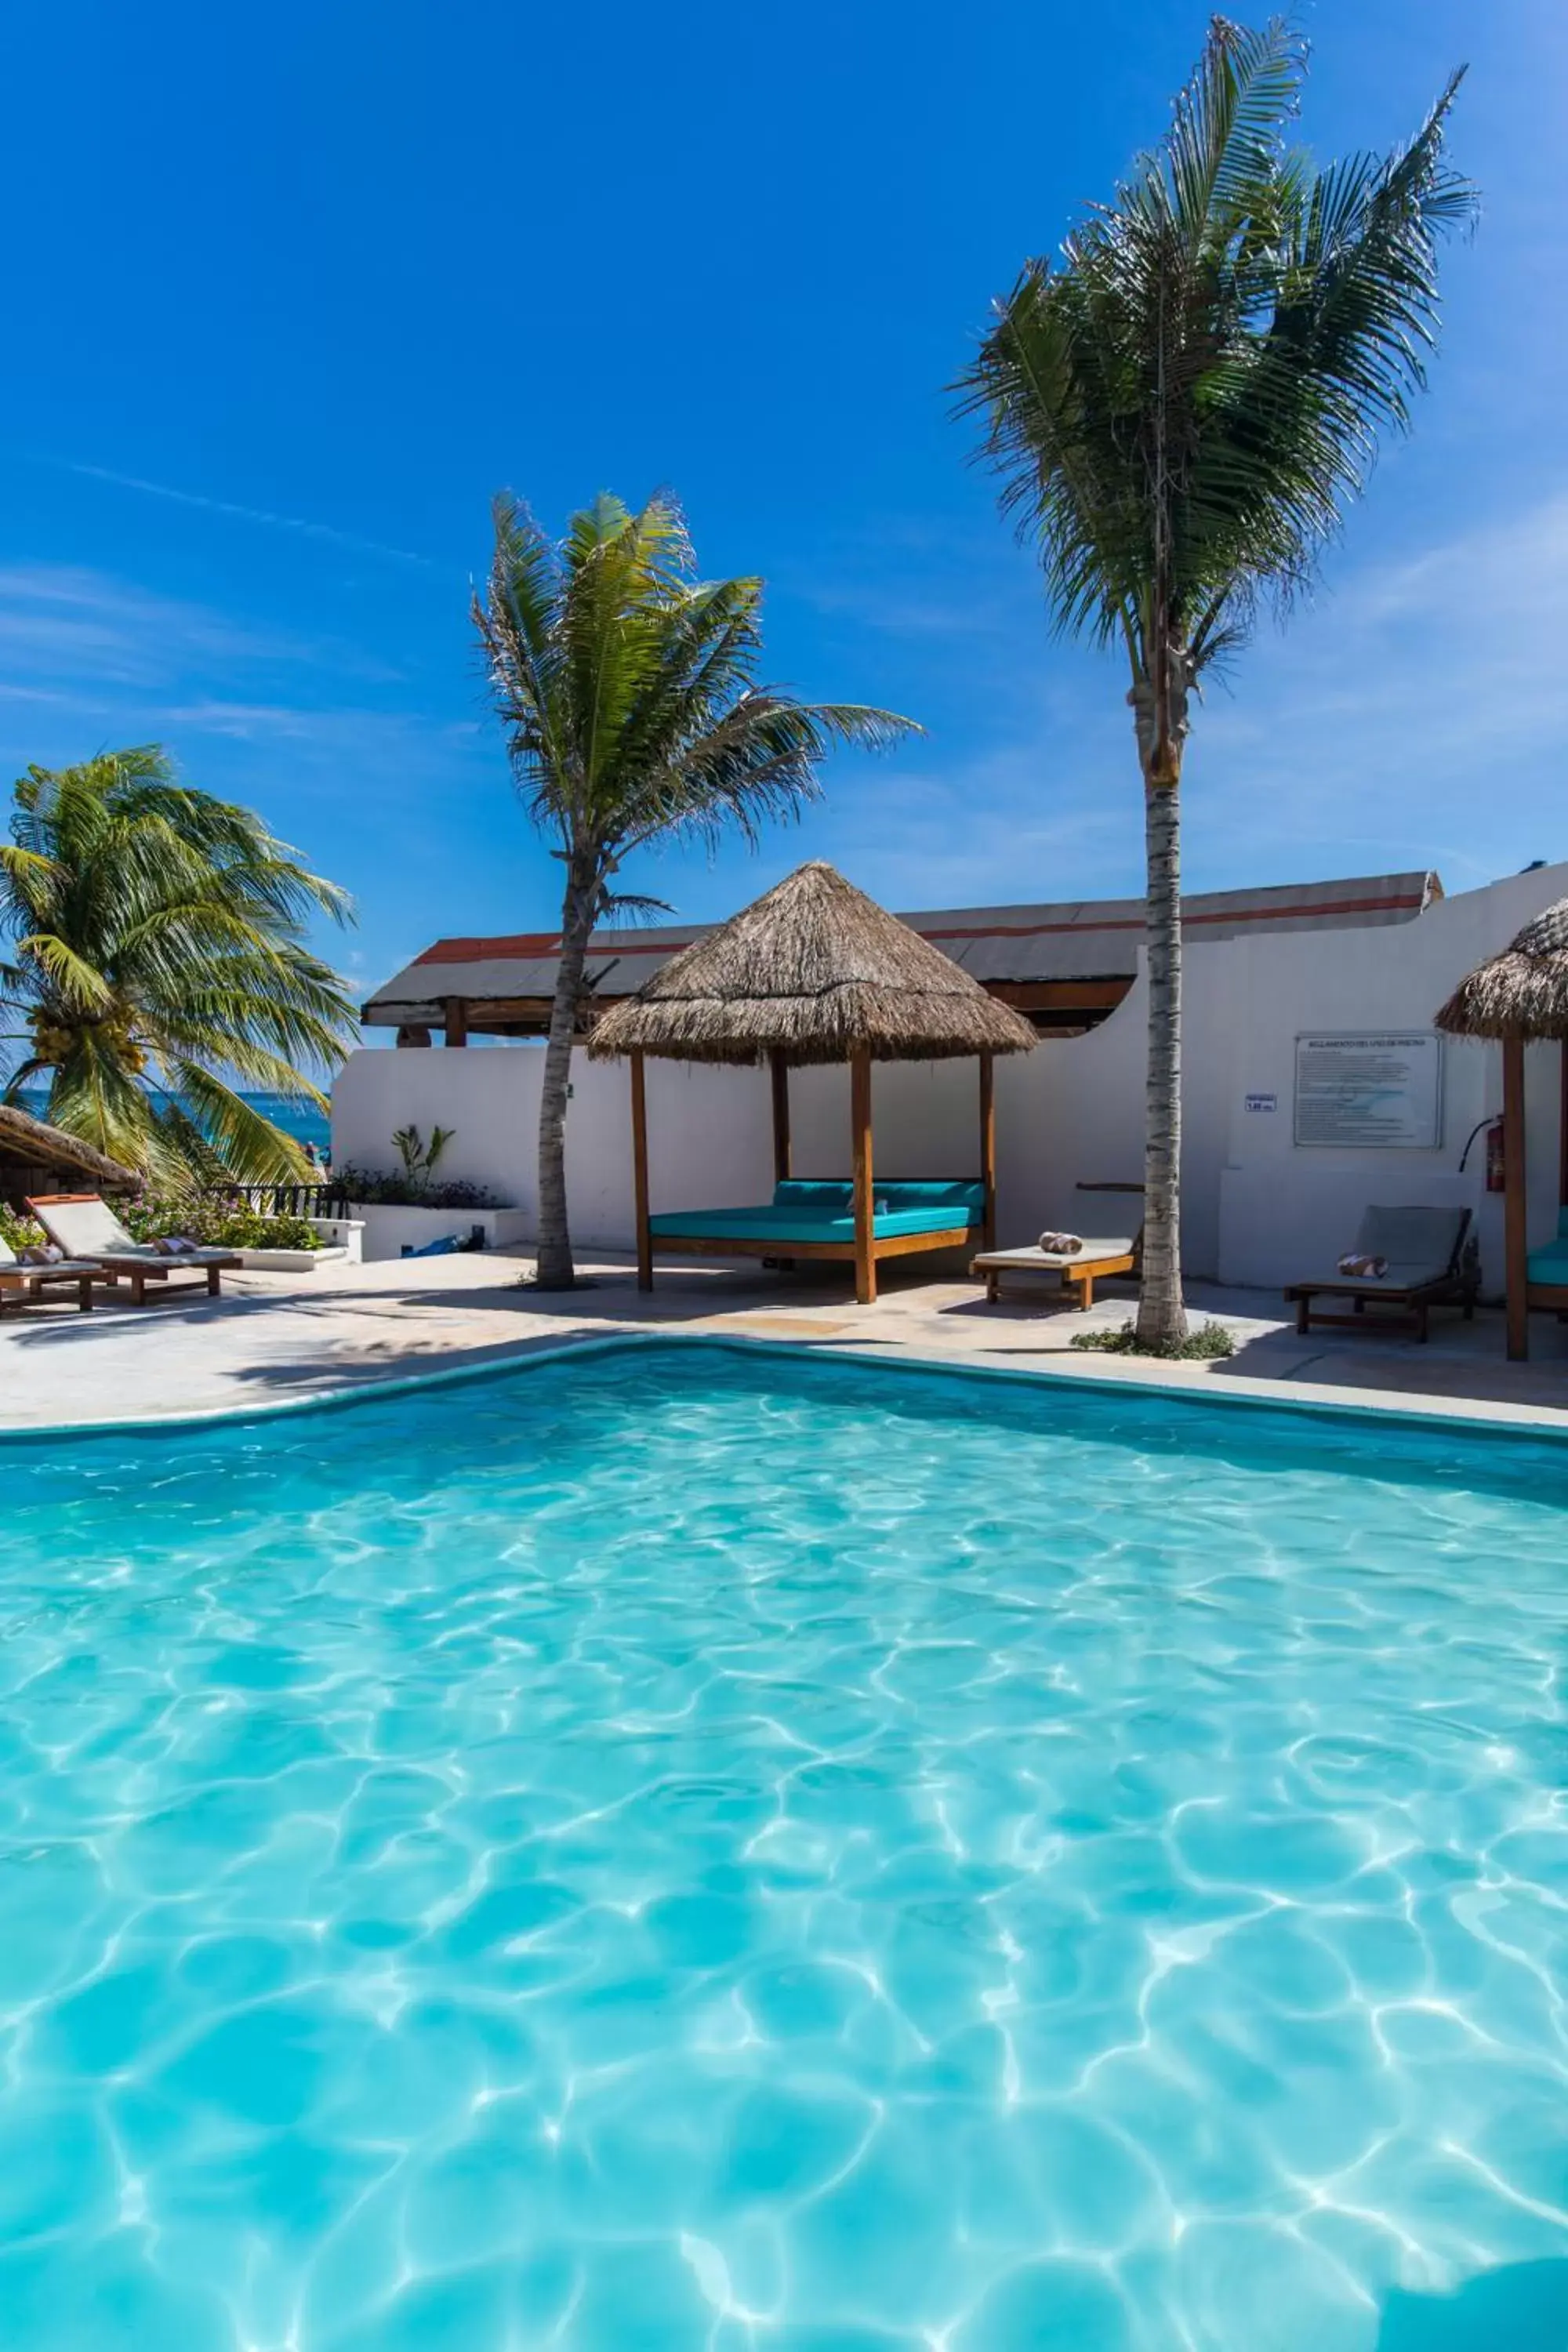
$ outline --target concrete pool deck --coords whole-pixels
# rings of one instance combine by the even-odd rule
[[[842,1282],[696,1265],[661,1275],[651,1297],[638,1294],[628,1261],[587,1254],[582,1265],[592,1286],[563,1296],[523,1288],[532,1254],[522,1251],[327,1268],[309,1276],[250,1274],[229,1277],[222,1300],[176,1293],[139,1311],[107,1299],[89,1317],[62,1303],[0,1317],[0,1431],[261,1408],[448,1368],[505,1360],[596,1337],[656,1330],[745,1337],[837,1349],[1228,1394],[1312,1400],[1568,1429],[1568,1330],[1546,1317],[1531,1318],[1531,1362],[1505,1361],[1501,1312],[1483,1309],[1473,1324],[1439,1311],[1426,1346],[1395,1335],[1296,1334],[1277,1295],[1193,1284],[1188,1300],[1194,1322],[1212,1316],[1236,1333],[1237,1355],[1215,1364],[1170,1364],[1073,1351],[1075,1332],[1118,1327],[1131,1311],[1131,1288],[1118,1285],[1085,1317],[1051,1303],[1042,1285],[986,1307],[974,1282],[895,1273],[876,1307],[858,1307]]]

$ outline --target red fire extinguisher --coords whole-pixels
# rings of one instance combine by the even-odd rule
[[[1463,1173],[1477,1139],[1485,1131],[1485,1188],[1488,1192],[1501,1194],[1506,1189],[1506,1165],[1505,1122],[1500,1114],[1478,1122],[1467,1139],[1458,1165],[1459,1172]]]

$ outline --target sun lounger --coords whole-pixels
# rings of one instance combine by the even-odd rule
[[[204,1275],[207,1296],[219,1296],[222,1271],[242,1267],[243,1259],[232,1250],[199,1247],[174,1255],[162,1254],[153,1244],[137,1244],[99,1194],[55,1194],[28,1199],[27,1207],[54,1241],[74,1257],[89,1261],[104,1279],[129,1281],[132,1304],[143,1305],[147,1282],[163,1283],[184,1270]]]
[[[979,1254],[971,1262],[970,1273],[984,1277],[987,1303],[996,1303],[1004,1278],[1022,1274],[1047,1276],[1056,1286],[1068,1295],[1075,1308],[1084,1311],[1093,1304],[1096,1281],[1121,1276],[1136,1276],[1140,1267],[1142,1236],[1141,1225],[1134,1234],[1083,1236],[1079,1249],[1071,1253],[1045,1251],[1037,1244]],[[1142,1195],[1142,1184],[1086,1183],[1076,1188],[1081,1193],[1118,1192]]]
[[[80,1312],[92,1310],[92,1284],[100,1276],[97,1266],[88,1262],[67,1259],[41,1265],[21,1263],[4,1236],[0,1234],[0,1307],[13,1298],[37,1301],[45,1286],[68,1285],[76,1286]]]
[[[1434,1303],[1460,1303],[1467,1319],[1473,1318],[1478,1278],[1464,1261],[1464,1246],[1472,1214],[1468,1208],[1370,1206],[1363,1214],[1350,1255],[1384,1259],[1387,1269],[1382,1276],[1349,1276],[1334,1272],[1288,1286],[1283,1296],[1297,1307],[1297,1331],[1305,1334],[1313,1327],[1409,1330],[1423,1343],[1428,1337],[1427,1313]],[[1324,1311],[1314,1303],[1319,1298],[1351,1301],[1351,1312]]]

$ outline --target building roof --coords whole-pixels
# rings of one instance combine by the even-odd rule
[[[1532,1040],[1568,1039],[1568,898],[1555,902],[1522,928],[1507,949],[1475,969],[1462,982],[1436,1015],[1436,1026],[1450,1034],[1496,1039],[1513,1034]]]
[[[79,1138],[36,1118],[16,1105],[0,1104],[0,1162],[32,1169],[68,1168],[93,1178],[100,1187],[118,1191],[136,1189],[142,1179]]]
[[[1145,927],[1142,898],[921,911],[899,918],[987,987],[1132,978]],[[497,937],[459,937],[439,940],[372,994],[361,1015],[369,1025],[438,1025],[449,998],[471,1003],[549,999],[554,990],[559,933],[539,932]],[[1421,872],[1190,896],[1184,903],[1184,926],[1189,944],[1259,934],[1387,924],[1411,920],[1443,892],[1436,873]],[[585,978],[592,994],[603,1003],[635,994],[671,957],[717,928],[710,924],[594,933]]]
[[[1028,1023],[993,997],[947,953],[860,891],[825,861],[810,861],[724,923],[669,959],[646,981],[638,995],[614,1005],[601,1017],[588,1043],[591,1056],[607,1059],[633,1051],[681,1059],[750,1065],[778,1053],[793,1065],[837,1063],[866,1050],[877,1060],[925,1059],[1030,1050],[1037,1041]]]

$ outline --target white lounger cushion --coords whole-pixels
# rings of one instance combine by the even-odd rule
[[[216,1259],[231,1261],[236,1254],[226,1249],[205,1248],[167,1255],[148,1244],[138,1244],[100,1197],[38,1203],[34,1212],[51,1237],[74,1258],[134,1260],[166,1268],[205,1264]]]
[[[25,1264],[20,1260],[4,1235],[0,1234],[0,1273],[14,1273],[22,1278],[36,1277],[53,1278],[95,1272],[92,1264],[66,1258],[39,1265]]]
[[[1429,1206],[1373,1206],[1364,1211],[1352,1246],[1353,1254],[1381,1257],[1387,1262],[1387,1272],[1379,1277],[1346,1277],[1334,1269],[1318,1278],[1326,1285],[1363,1292],[1369,1297],[1417,1286],[1441,1279],[1449,1270],[1465,1221],[1465,1210]]]
[[[1135,1244],[1131,1237],[1097,1238],[1084,1237],[1080,1249],[1071,1254],[1046,1253],[1037,1245],[979,1254],[972,1263],[983,1267],[1083,1268],[1104,1260],[1132,1255]]]

